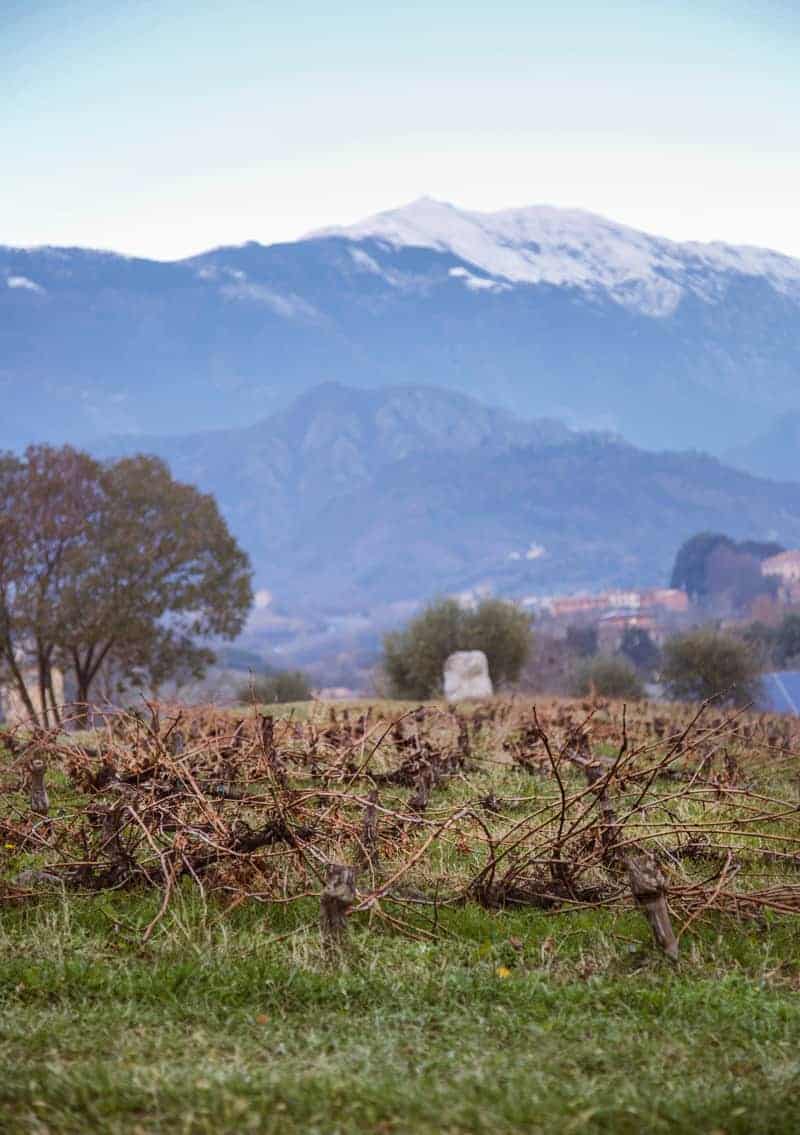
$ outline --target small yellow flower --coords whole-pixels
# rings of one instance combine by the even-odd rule
[[[5,843],[5,848],[9,850],[14,850],[16,846],[12,843]]]
[[[505,979],[511,976],[511,970],[507,967],[502,965],[497,967],[496,972],[495,970],[497,978]]]

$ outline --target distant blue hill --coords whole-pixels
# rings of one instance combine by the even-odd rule
[[[574,432],[551,420],[525,422],[462,395],[430,388],[407,387],[367,390],[326,383],[299,397],[287,408],[250,427],[174,437],[125,435],[94,444],[95,452],[106,457],[145,450],[166,458],[177,476],[215,494],[235,534],[252,556],[258,582],[294,611],[365,611],[381,604],[424,600],[435,594],[486,587],[499,594],[517,597],[579,589],[666,584],[678,545],[697,530],[725,531],[735,538],[777,539],[786,546],[800,546],[800,485],[766,482],[696,453],[650,453],[609,435]]]

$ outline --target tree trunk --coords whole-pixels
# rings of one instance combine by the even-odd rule
[[[76,683],[75,722],[79,728],[84,729],[90,725],[90,689],[115,643],[112,637],[102,645],[94,643],[87,648],[83,659],[78,649],[72,648],[72,664]]]
[[[55,692],[53,684],[52,669],[51,665],[48,670],[48,692],[50,699],[50,703],[55,725],[60,728],[62,724],[62,718],[61,709],[55,696]]]
[[[38,689],[41,723],[46,730],[50,728],[50,717],[48,707],[49,661],[48,652],[37,640],[37,667]]]
[[[76,687],[76,691],[73,718],[76,725],[79,729],[87,729],[89,722],[89,684],[88,667],[82,664],[78,651],[72,650],[72,656]]]
[[[4,653],[18,693],[32,724],[41,724],[39,715],[34,706],[27,685],[16,661],[12,645],[7,641]]]

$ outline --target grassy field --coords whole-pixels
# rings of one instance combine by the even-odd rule
[[[57,894],[0,904],[0,1131],[7,1132],[595,1132],[724,1132],[728,1135],[800,1131],[800,919],[767,911],[757,918],[708,913],[686,933],[677,965],[655,950],[645,919],[634,908],[490,911],[471,903],[442,908],[431,938],[413,936],[427,924],[406,913],[412,933],[401,934],[367,912],[356,914],[342,956],[329,956],[320,945],[315,898],[286,902],[241,901],[185,881],[176,886],[168,907],[148,941],[144,933],[160,909],[161,894],[132,887],[95,894]],[[481,774],[505,792],[521,790],[530,778],[501,767]],[[1,867],[5,879],[20,866],[19,848],[5,847]],[[800,826],[791,818],[785,829],[796,836]]]

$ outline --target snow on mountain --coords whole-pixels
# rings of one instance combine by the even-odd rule
[[[42,293],[44,290],[41,286],[32,280],[24,276],[14,275],[9,275],[6,280],[7,287],[13,289],[21,289],[38,293]]]
[[[765,278],[776,291],[800,301],[800,262],[780,253],[745,246],[692,242],[680,243],[649,235],[582,210],[535,206],[484,213],[460,209],[450,204],[425,197],[399,208],[383,212],[352,225],[328,227],[308,235],[313,238],[339,236],[353,241],[376,240],[394,248],[419,247],[448,252],[484,271],[497,283],[504,282],[577,287],[589,291],[601,289],[621,305],[654,316],[672,315],[686,289],[707,300],[717,299],[724,277],[733,274]],[[493,281],[463,274],[464,284],[470,288],[491,288]]]
[[[720,453],[745,445],[780,415],[800,410],[800,261],[754,248],[670,242],[577,210],[535,207],[484,214],[425,199],[346,228],[330,229],[309,239],[267,246],[254,242],[212,250],[177,262],[150,261],[81,249],[0,249],[0,448],[40,440],[83,442],[101,432],[168,433],[245,425],[266,417],[325,380],[374,389],[420,385],[442,387],[497,404],[524,418],[553,417],[583,428],[607,429],[652,448],[704,448]]]

